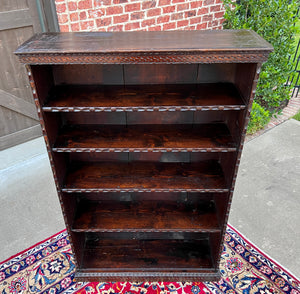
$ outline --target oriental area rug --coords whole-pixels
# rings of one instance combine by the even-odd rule
[[[121,283],[79,283],[74,280],[75,267],[66,231],[61,232],[38,244],[0,263],[0,294],[12,294],[42,293],[57,294],[61,293],[92,294],[96,293],[111,294],[117,293],[132,294],[181,294],[224,293],[228,294],[241,293],[257,293],[261,294],[280,293],[300,294],[300,281],[268,257],[232,227],[228,225],[221,261],[221,280],[217,283],[186,282],[146,283],[129,282]]]

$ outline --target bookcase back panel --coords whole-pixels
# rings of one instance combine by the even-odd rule
[[[180,203],[196,203],[200,201],[210,201],[215,200],[216,197],[221,199],[225,197],[226,193],[206,193],[170,192],[122,192],[107,192],[105,193],[83,193],[65,194],[67,198],[68,197],[80,200],[97,201],[114,201],[129,202],[152,201],[161,200],[170,201],[174,201]]]
[[[181,84],[204,83],[229,82],[234,83],[235,77],[238,71],[240,64],[159,64],[144,64],[110,65],[93,64],[89,65],[52,65],[52,72],[55,85],[69,84],[70,85],[94,85],[92,84],[115,85],[154,84]]]
[[[177,124],[198,124],[221,123],[225,123],[233,136],[236,132],[240,133],[241,129],[240,117],[245,113],[242,111],[188,111],[184,112],[108,112],[101,112],[81,113],[81,114],[69,112],[55,113],[48,113],[44,114],[50,119],[54,118],[65,125],[133,125],[170,124],[170,125]]]
[[[100,162],[105,161],[117,161],[134,162],[138,161],[153,162],[199,162],[208,160],[215,160],[219,162],[224,161],[228,158],[229,162],[231,160],[233,155],[236,152],[211,152],[207,153],[203,152],[113,152],[115,153],[109,152],[73,152],[63,154],[59,153],[61,157],[64,156],[65,159],[70,162],[79,161],[96,161]]]
[[[65,125],[96,125],[100,124],[111,125],[126,125],[127,119],[127,115],[129,115],[125,112],[102,112],[80,113],[80,114],[72,112],[63,112],[65,113],[60,113],[60,115]]]
[[[236,74],[237,67],[241,65],[233,63],[232,63],[228,64],[199,64],[198,66],[197,81],[199,83],[234,83],[234,78]]]
[[[73,85],[95,85],[100,84],[115,85],[121,85],[124,83],[123,70],[123,65],[104,65],[92,64],[90,65],[53,65],[53,74],[56,85],[66,84]]]
[[[148,65],[139,64],[135,65],[124,65],[124,80],[125,84],[129,85],[142,84],[191,84],[197,82],[197,72],[198,68],[197,64],[190,65],[184,64],[174,64],[176,65],[168,64],[152,64]]]

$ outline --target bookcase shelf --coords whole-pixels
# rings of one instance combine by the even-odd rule
[[[70,240],[76,266],[75,278],[80,281],[215,281],[220,278],[219,267],[224,236],[246,129],[262,62],[266,61],[272,47],[251,30],[224,31],[192,31],[100,33],[47,33],[36,35],[19,47],[15,53],[26,66],[41,124],[57,190]]]
[[[221,123],[214,123],[210,124],[204,124],[194,125],[190,124],[182,125],[109,125],[67,125],[62,128],[52,150],[55,152],[176,152],[214,152],[232,152],[236,151],[236,144],[229,131],[226,125]]]
[[[91,269],[111,270],[113,269],[118,271],[127,270],[136,270],[142,267],[145,271],[170,270],[172,271],[187,270],[191,268],[213,269],[213,264],[211,258],[209,243],[207,239],[179,240],[172,239],[158,240],[108,240],[88,241],[84,249],[82,268]],[[130,257],[130,262],[127,261]]]
[[[118,202],[112,201],[83,201],[79,202],[77,212],[71,229],[75,232],[220,232],[220,228],[214,202],[212,201],[205,201],[193,203],[179,203],[176,201],[169,201],[162,200],[158,201],[145,201],[141,202],[127,201]]]
[[[232,109],[235,110],[246,109],[241,96],[233,84],[227,83],[210,83],[208,84],[152,85],[129,85],[125,86],[115,85],[93,86],[95,85],[58,86],[51,90],[47,99],[48,102],[43,106],[43,110],[52,112],[105,111],[172,111],[221,110],[223,109],[228,110]]]
[[[96,191],[100,192],[107,191],[114,192],[129,191],[138,191],[142,192],[153,191],[196,191],[200,192],[217,191],[224,192],[228,190],[221,167],[216,161],[211,160],[209,161],[194,163],[167,163],[145,162],[141,161],[137,162],[99,162],[87,163],[75,162],[69,167],[64,186],[62,192],[75,192]]]

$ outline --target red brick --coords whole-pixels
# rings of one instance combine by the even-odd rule
[[[159,2],[158,6],[162,6],[171,4],[171,0],[159,0]]]
[[[213,20],[212,22],[212,26],[215,27],[219,25],[219,21],[217,20]]]
[[[69,31],[69,26],[67,25],[60,25],[60,31],[63,32],[69,32],[70,30]]]
[[[125,12],[128,12],[137,11],[141,9],[141,4],[139,3],[133,3],[131,4],[127,4],[125,7]]]
[[[113,19],[114,24],[122,23],[123,22],[127,22],[129,19],[129,14],[125,14],[118,16],[114,16]]]
[[[185,0],[172,0],[172,3],[178,3],[185,2]]]
[[[204,3],[204,5],[210,5],[214,4],[215,0],[205,0]]]
[[[156,6],[156,1],[154,0],[150,0],[152,1],[143,1],[142,4],[142,9],[147,9],[152,8]]]
[[[197,15],[200,15],[207,14],[209,11],[207,7],[203,7],[203,8],[198,9]]]
[[[201,16],[197,16],[199,17],[191,18],[189,20],[191,25],[192,24],[198,24],[202,22],[202,17]]]
[[[175,6],[171,6],[163,7],[163,13],[170,13],[175,11],[176,6],[174,5]]]
[[[180,11],[189,9],[189,3],[185,3],[183,4],[178,4],[177,7],[177,11]]]
[[[105,17],[107,18],[102,18],[96,19],[96,23],[97,27],[107,26],[111,24],[112,22],[112,17]]]
[[[195,10],[189,10],[191,11],[186,11],[184,14],[185,18],[189,18],[195,16],[196,16],[197,11]]]
[[[210,6],[210,12],[216,11],[220,11],[221,9],[221,5],[212,5],[214,6]]]
[[[113,0],[113,3],[116,4],[121,4],[126,3],[129,1],[127,0]]]
[[[112,26],[107,28],[107,31],[123,31],[123,27],[125,26],[122,25],[115,25],[117,26]]]
[[[133,23],[127,23],[125,26],[125,31],[129,31],[135,29],[139,29],[140,27],[140,22],[135,22]]]
[[[92,8],[92,0],[82,0],[78,2],[78,9],[87,9]]]
[[[94,21],[82,21],[84,22],[80,22],[80,26],[81,30],[92,30],[90,29],[94,28]]]
[[[185,28],[183,29],[185,30],[195,30],[196,28],[196,26],[189,26]]]
[[[68,14],[59,14],[58,17],[58,22],[59,24],[63,24],[67,22],[68,22]]]
[[[170,19],[170,15],[163,15],[165,16],[161,16],[157,18],[157,22],[158,24],[163,23],[165,23],[169,21]]]
[[[71,22],[78,21],[79,19],[79,14],[76,12],[72,12],[74,13],[70,13],[69,16]]]
[[[130,19],[132,20],[136,20],[143,19],[145,15],[145,12],[141,11],[137,12],[135,12],[130,14]]]
[[[203,22],[207,21],[211,21],[213,18],[213,16],[211,15],[204,15],[202,19]]]
[[[142,27],[154,25],[155,23],[155,19],[153,18],[149,19],[147,19],[142,21],[141,26],[142,24]]]
[[[111,0],[94,0],[94,7],[103,7],[103,5],[111,5]]]
[[[189,22],[188,20],[182,20],[177,22],[177,27],[187,26]]]
[[[107,7],[106,10],[106,15],[120,14],[123,13],[123,7],[121,6],[110,6],[112,7]]]
[[[218,4],[223,4],[223,0],[215,0],[215,3]]]
[[[147,17],[158,16],[156,15],[161,15],[161,8],[156,8],[152,9],[149,9],[147,12]]]
[[[72,23],[71,26],[71,30],[72,32],[76,31],[80,31],[80,28],[79,23]]]
[[[148,31],[161,31],[161,26],[159,25],[160,26],[156,26],[150,27],[149,26]]]
[[[197,8],[202,7],[203,1],[192,1],[194,2],[190,2],[191,9],[192,8]]]
[[[179,20],[183,18],[184,17],[184,13],[182,12],[180,13],[176,13],[171,15],[171,20]]]
[[[88,18],[87,17],[86,11],[81,11],[79,14],[79,16],[80,20],[84,20]]]
[[[56,5],[56,9],[57,13],[62,13],[66,12],[66,4],[64,3],[60,4],[58,4]]]
[[[207,27],[207,23],[200,23],[202,24],[198,24],[196,28],[197,30],[206,29]]]
[[[96,9],[92,9],[88,11],[89,17],[91,19],[99,18],[103,16],[105,13],[105,12],[104,8],[100,9],[100,8]]]
[[[77,9],[77,2],[73,1],[72,2],[68,2],[68,10],[71,11],[76,11]]]
[[[217,18],[223,18],[224,14],[224,11],[220,11],[222,12],[218,12],[214,13],[214,17]]]
[[[163,25],[163,30],[168,30],[177,28],[176,27],[176,22],[173,22],[169,23]]]

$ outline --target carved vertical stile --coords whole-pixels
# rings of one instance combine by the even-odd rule
[[[77,251],[73,244],[72,235],[73,235],[68,221],[67,216],[65,209],[64,204],[62,197],[62,193],[58,178],[56,172],[56,170],[55,165],[53,160],[52,149],[50,145],[50,143],[48,139],[47,132],[44,120],[43,113],[40,103],[32,71],[30,65],[26,64],[26,68],[30,85],[31,87],[32,92],[38,115],[46,147],[51,168],[59,200],[61,207],[64,220],[69,236],[71,248],[73,252]],[[77,267],[79,266],[77,258],[74,259],[75,264]]]
[[[250,117],[250,114],[255,95],[255,92],[261,69],[262,64],[261,63],[257,63],[255,70],[254,76],[252,80],[252,84],[251,89],[249,96],[249,99],[248,106],[245,112],[244,117],[244,123],[240,141],[239,148],[237,152],[237,157],[235,165],[234,174],[232,180],[229,198],[227,210],[225,217],[224,224],[222,232],[222,244],[224,241],[224,239],[230,211],[236,180],[239,166],[241,158],[243,148],[247,131],[247,128]],[[217,265],[219,268],[221,258],[222,250],[222,246],[220,246],[219,252],[219,256]]]

